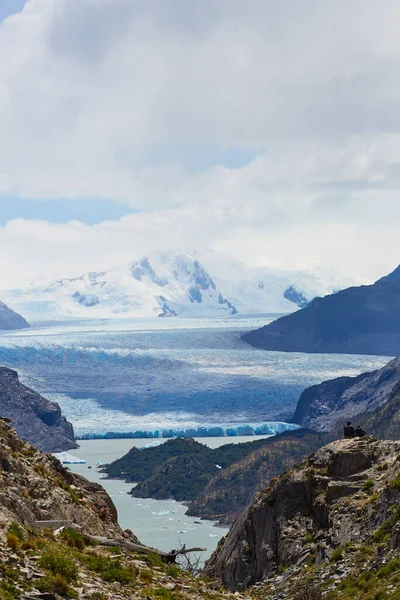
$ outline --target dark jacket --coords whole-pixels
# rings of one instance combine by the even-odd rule
[[[354,438],[355,436],[355,431],[353,426],[351,425],[345,425],[344,428],[344,438]]]

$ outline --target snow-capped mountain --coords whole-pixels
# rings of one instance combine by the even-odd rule
[[[234,306],[220,292],[209,274],[195,257],[185,252],[169,252],[167,253],[151,253],[140,260],[107,272],[91,272],[75,278],[63,279],[44,285],[34,285],[22,290],[13,290],[3,295],[11,301],[13,307],[20,307],[31,320],[92,317],[96,318],[121,317],[218,316],[231,315],[237,312]]]
[[[322,296],[350,284],[321,269],[308,270],[303,272],[281,271],[266,268],[248,269],[231,257],[212,252],[194,253],[172,251],[151,253],[137,261],[106,272],[91,272],[75,278],[62,279],[44,284],[33,284],[27,288],[2,293],[3,299],[32,321],[66,318],[88,318],[178,316],[188,317],[211,316],[227,316],[235,314],[276,313],[288,313],[303,307],[316,296]]]
[[[232,256],[208,250],[200,253],[193,253],[212,274],[215,284],[232,303],[240,314],[290,313],[300,308],[304,308],[313,298],[333,293],[347,287],[360,284],[357,280],[344,277],[332,269],[325,269],[318,265],[311,265],[299,271],[263,267],[250,269]]]

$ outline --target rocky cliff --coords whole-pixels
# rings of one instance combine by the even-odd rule
[[[0,301],[0,330],[9,330],[29,328],[29,324],[22,316],[10,309],[7,305]]]
[[[17,372],[4,367],[0,367],[0,416],[9,418],[19,435],[19,436],[33,444],[43,451],[48,452],[58,452],[78,447],[74,438],[73,427],[62,415],[58,404],[51,402],[36,392],[20,383]]]
[[[278,598],[321,598],[323,592],[329,592],[329,598],[366,598],[367,590],[372,598],[385,597],[396,598],[384,592],[397,589],[394,578],[400,571],[400,487],[399,462],[400,442],[384,441],[368,437],[351,440],[340,440],[323,447],[296,467],[272,482],[239,517],[206,566],[206,573],[221,580],[231,590],[242,590],[258,583],[259,597]],[[296,590],[307,584],[311,595],[296,595]]]
[[[391,356],[400,355],[400,279],[389,276],[369,286],[352,287],[331,295],[314,299],[306,308],[281,318],[257,330],[244,334],[243,339],[252,346],[268,350],[295,352],[365,354]]]
[[[368,373],[364,373],[356,377],[341,377],[307,388],[301,395],[294,414],[294,421],[303,427],[307,427],[320,431],[330,431],[337,422],[355,418],[364,413],[369,413],[393,399],[400,384],[400,359],[393,359],[384,368]]]

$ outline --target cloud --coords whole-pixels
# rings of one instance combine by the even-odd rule
[[[69,272],[104,266],[160,246],[210,247],[231,251],[252,263],[271,263],[290,267],[315,260],[372,278],[398,260],[395,223],[399,216],[400,151],[400,40],[397,29],[400,8],[396,0],[383,0],[378,10],[375,0],[337,0],[334,4],[309,0],[276,3],[272,0],[169,0],[29,0],[23,10],[0,23],[0,70],[0,196],[47,200],[107,199],[144,212],[93,227],[74,222],[61,226],[39,221],[14,220],[0,231],[0,250],[14,253],[3,268],[3,277],[25,277],[27,273]],[[229,157],[242,157],[233,169]]]

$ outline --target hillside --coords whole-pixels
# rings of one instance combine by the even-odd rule
[[[299,425],[320,431],[328,431],[334,428],[336,422],[354,418],[358,415],[372,411],[393,399],[396,390],[400,383],[400,359],[393,359],[381,369],[368,373],[364,373],[356,377],[342,377],[324,382],[306,389],[301,395],[296,408],[293,420]]]
[[[260,440],[238,444],[229,444],[213,449],[190,438],[176,438],[168,441],[161,445],[140,450],[133,447],[125,456],[104,467],[103,470],[109,477],[122,478],[129,482],[138,482],[137,486],[131,490],[134,497],[152,497],[158,499],[172,498],[179,501],[189,501],[197,497],[207,484],[219,471],[240,460],[254,450],[264,444],[267,440]]]
[[[4,302],[0,302],[0,330],[15,330],[29,328],[29,323],[20,315],[9,308]]]
[[[10,419],[19,436],[46,452],[58,452],[77,447],[74,437],[73,427],[62,414],[59,405],[48,400],[36,392],[20,383],[17,372],[4,367],[0,367],[0,416]]]
[[[56,458],[46,455],[20,439],[8,425],[0,419],[0,452],[1,474],[0,501],[0,600],[59,600],[63,598],[78,598],[84,600],[136,600],[147,598],[154,600],[218,600],[235,598],[229,592],[210,586],[206,578],[196,579],[152,548],[143,547],[131,531],[122,531],[117,522],[117,513],[112,501],[102,487],[66,470]]]
[[[400,493],[399,462],[400,442],[384,441],[369,437],[353,440],[339,440],[324,447],[276,480],[257,496],[249,508],[240,515],[207,564],[205,571],[209,576],[218,578],[231,590],[244,590],[257,583],[253,590],[257,597],[286,600],[315,598],[346,599],[398,598],[398,584],[400,572]]]
[[[255,494],[261,491],[269,484],[270,480],[292,467],[297,462],[315,451],[328,441],[328,436],[305,430],[298,430],[273,437],[260,447],[254,450],[241,460],[220,471],[212,478],[201,492],[190,504],[187,514],[200,517],[205,519],[216,520],[223,524],[232,523],[254,498]]]
[[[242,339],[254,347],[269,350],[291,352],[363,354],[390,356],[400,355],[400,279],[389,276],[369,286],[352,287],[324,297],[314,299],[306,308],[281,318],[259,329],[245,334]]]

